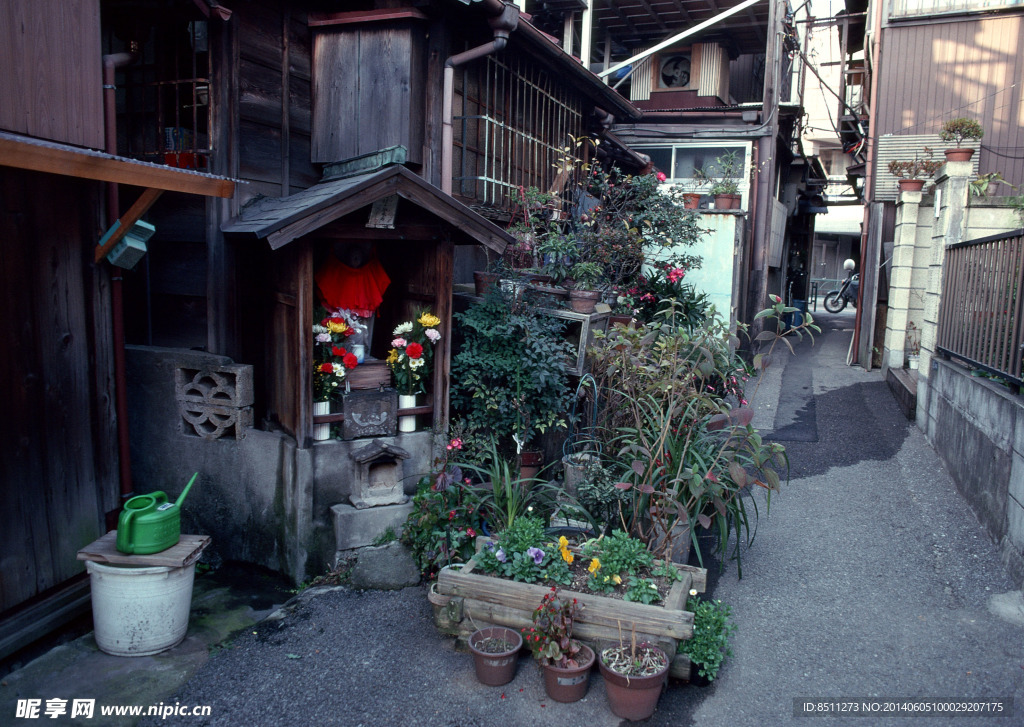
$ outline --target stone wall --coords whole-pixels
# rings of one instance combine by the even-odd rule
[[[254,428],[245,402],[252,403],[251,370],[224,357],[189,350],[127,346],[132,473],[136,495],[162,489],[174,500],[195,471],[200,473],[183,506],[182,532],[212,535],[212,551],[221,558],[256,563],[284,573],[298,583],[326,571],[334,562],[336,547],[331,505],[348,502],[353,471],[350,452],[366,445],[372,438],[347,441],[327,440],[305,449],[297,447],[293,438],[282,432]],[[412,495],[419,478],[431,465],[432,435],[428,430],[380,440],[398,445],[412,454],[404,463],[403,490]],[[195,414],[202,405],[200,393],[215,384],[221,385],[209,408],[224,418],[239,408],[239,426],[220,427],[220,436],[199,436],[193,423],[204,418]],[[183,389],[181,381],[193,381],[198,370],[223,375],[200,378],[200,386]],[[209,424],[205,431],[214,433],[219,428]],[[183,391],[188,393],[182,406]]]

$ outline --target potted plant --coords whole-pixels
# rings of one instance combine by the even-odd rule
[[[649,718],[655,712],[670,664],[668,656],[661,648],[647,643],[637,644],[634,630],[630,644],[602,649],[600,654],[599,667],[604,678],[610,709],[618,717],[635,721]]]
[[[522,638],[518,631],[507,627],[495,626],[479,629],[472,634],[468,641],[469,648],[473,655],[476,674],[481,683],[491,686],[500,686],[508,683],[514,678],[518,661],[518,653],[523,643]]]
[[[945,150],[944,153],[947,161],[970,161],[975,149],[961,147],[964,140],[980,140],[984,134],[983,128],[979,122],[973,119],[961,117],[945,121],[939,134],[942,141],[955,143],[955,148]]]
[[[440,319],[429,312],[422,312],[415,320],[403,322],[393,330],[392,346],[386,361],[393,374],[399,398],[399,410],[417,407],[417,395],[425,392],[425,385],[430,373],[432,356],[432,347],[442,337],[437,328],[440,324]],[[398,423],[400,432],[413,432],[416,428],[415,416],[401,416]]]
[[[739,186],[738,181],[741,175],[743,163],[738,150],[733,149],[716,158],[718,177],[711,186],[710,193],[715,196],[715,209],[738,209],[740,205],[740,197],[738,193]]]
[[[729,644],[729,638],[735,630],[735,624],[730,622],[731,607],[718,600],[699,600],[693,594],[687,604],[687,610],[694,612],[694,633],[691,639],[679,643],[678,652],[687,655],[691,663],[691,683],[701,686],[705,686],[715,679],[724,659],[732,654]]]
[[[571,277],[575,284],[569,294],[570,306],[576,313],[592,313],[601,297],[601,293],[598,289],[603,278],[603,268],[595,262],[584,261],[575,263],[571,269]]]
[[[549,697],[560,702],[576,702],[584,697],[589,687],[589,672],[595,660],[595,653],[591,648],[572,638],[575,617],[582,608],[576,598],[560,597],[557,587],[553,587],[532,614],[533,626],[522,629],[522,635],[527,646],[544,671],[545,690]]]
[[[918,370],[919,366],[920,348],[920,331],[912,321],[908,323],[908,331],[906,337],[907,366],[911,370]]]
[[[711,184],[713,180],[710,172],[703,167],[695,167],[691,185],[696,191],[682,193],[685,209],[698,209],[702,195],[700,191],[701,188]]]
[[[899,191],[922,191],[926,179],[932,177],[941,166],[940,162],[931,159],[932,151],[929,147],[924,147],[926,158],[922,159],[916,153],[913,160],[894,160],[889,163],[888,168],[889,172],[898,178]]]

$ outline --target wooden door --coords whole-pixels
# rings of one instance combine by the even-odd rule
[[[296,241],[270,255],[270,319],[266,344],[267,362],[268,416],[296,439],[298,447],[310,446],[312,418],[311,371],[312,361],[312,251],[309,242]]]

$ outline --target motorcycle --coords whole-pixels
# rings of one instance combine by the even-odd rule
[[[844,310],[848,302],[854,307],[856,307],[859,285],[859,274],[853,274],[846,279],[838,290],[834,290],[828,293],[825,297],[823,303],[826,310],[831,313],[838,313]]]

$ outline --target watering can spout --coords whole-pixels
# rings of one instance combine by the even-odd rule
[[[186,487],[176,501],[176,505],[180,508],[197,476],[199,472],[195,472]]]

